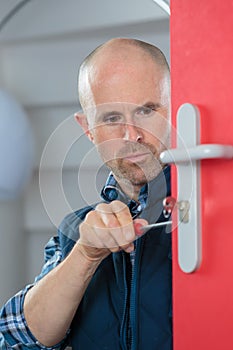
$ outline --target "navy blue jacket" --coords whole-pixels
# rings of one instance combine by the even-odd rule
[[[171,238],[164,227],[151,230],[135,242],[136,248],[135,262],[133,269],[129,254],[121,252],[111,254],[100,264],[87,289],[72,323],[70,335],[70,344],[74,350],[172,350],[172,318],[171,311],[172,305],[171,276]],[[162,213],[162,199],[170,194],[170,173],[168,168],[149,184],[149,193],[147,201],[147,206],[140,216],[147,219],[150,223],[165,220]],[[94,207],[87,207],[70,215],[64,220],[59,232],[64,259],[72,248],[79,236],[78,231],[79,225],[86,215]]]

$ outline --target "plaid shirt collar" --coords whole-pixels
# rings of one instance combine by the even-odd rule
[[[106,182],[106,183],[101,192],[101,196],[105,201],[110,202],[117,199],[122,201],[127,204],[130,210],[132,217],[135,218],[140,215],[140,214],[145,207],[146,207],[146,203],[148,195],[148,186],[147,184],[145,185],[141,188],[139,196],[138,201],[131,199],[125,194],[123,193],[114,177],[115,176],[111,173],[110,173]]]

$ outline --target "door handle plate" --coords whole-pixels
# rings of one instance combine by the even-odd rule
[[[177,169],[177,203],[188,203],[188,212],[185,220],[180,219],[177,224],[178,236],[178,262],[182,272],[189,273],[193,272],[199,268],[202,260],[202,240],[201,217],[201,194],[200,171],[200,160],[205,159],[222,158],[229,159],[233,158],[233,145],[224,145],[212,144],[200,145],[200,114],[197,107],[189,103],[182,104],[177,113],[177,148],[168,150],[161,153],[160,158],[161,162],[165,164],[174,163]]]

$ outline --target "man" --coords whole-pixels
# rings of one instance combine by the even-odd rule
[[[69,343],[74,350],[121,349],[153,350],[172,350],[171,311],[171,272],[170,235],[166,234],[166,229],[154,229],[141,236],[140,227],[148,223],[165,220],[162,213],[162,201],[169,193],[169,167],[163,167],[159,161],[159,153],[169,146],[170,120],[169,70],[165,57],[158,48],[137,40],[119,38],[111,40],[99,47],[87,57],[81,66],[79,74],[79,96],[84,114],[77,114],[76,118],[89,138],[96,146],[103,160],[111,170],[111,174],[102,192],[103,201],[91,207],[87,207],[69,215],[61,224],[58,237],[53,238],[46,248],[47,262],[35,284],[27,288],[9,301],[2,309],[1,320],[2,345],[19,349],[60,349]]]

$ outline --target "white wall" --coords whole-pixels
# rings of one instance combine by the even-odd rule
[[[12,294],[15,294],[18,290],[22,288],[26,280],[26,275],[25,271],[26,267],[25,254],[25,248],[24,244],[25,240],[24,223],[22,203],[21,199],[14,201],[8,201],[0,202],[0,277],[0,305]]]
[[[107,28],[93,28],[93,32],[89,31],[84,31],[76,35],[72,34],[64,37],[60,36],[52,39],[42,38],[38,40],[21,41],[16,44],[9,43],[4,45],[2,49],[2,64],[4,68],[5,84],[8,89],[26,106],[38,106],[73,104],[77,101],[77,92],[76,85],[78,68],[85,56],[89,53],[97,46],[110,38],[119,36],[132,37],[148,41],[155,44],[161,48],[169,59],[169,46],[168,21],[164,19],[163,20],[142,22],[135,24],[126,24]]]

